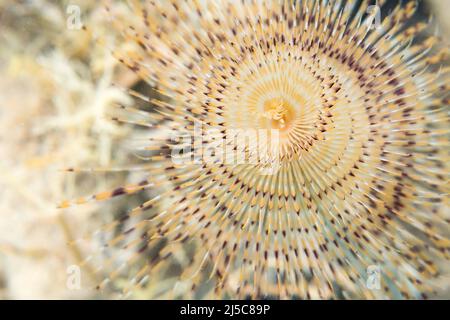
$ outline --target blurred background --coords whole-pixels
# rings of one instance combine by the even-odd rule
[[[139,88],[143,86],[133,73],[121,67],[111,54],[110,47],[119,50],[129,44],[119,42],[100,2],[83,0],[62,1],[54,0],[0,0],[0,236],[0,299],[46,299],[109,298],[107,292],[102,295],[88,287],[97,280],[94,271],[81,273],[81,286],[73,285],[74,266],[79,265],[86,257],[84,251],[74,245],[68,245],[71,241],[96,230],[118,211],[136,204],[124,198],[105,203],[92,203],[62,211],[57,208],[59,201],[110,189],[136,179],[125,173],[71,174],[61,170],[68,167],[105,167],[122,165],[129,162],[130,155],[119,146],[130,133],[131,129],[111,121],[111,106],[130,103],[131,99],[123,88]],[[449,0],[421,0],[420,13],[425,16],[432,14],[443,38],[448,40],[450,33]],[[129,19],[133,17],[125,3],[120,1],[111,1],[115,11]],[[441,284],[443,292],[448,291],[448,281]],[[444,292],[441,297],[450,296]]]

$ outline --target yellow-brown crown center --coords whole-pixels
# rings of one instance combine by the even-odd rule
[[[288,128],[290,123],[294,117],[294,111],[292,107],[288,102],[281,98],[274,98],[276,99],[271,99],[265,102],[264,107],[264,112],[262,113],[262,117],[270,121],[270,127],[274,129],[278,129],[282,130]]]

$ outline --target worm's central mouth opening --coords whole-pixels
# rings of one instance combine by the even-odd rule
[[[288,128],[294,117],[294,109],[285,99],[281,98],[274,98],[276,99],[271,99],[265,102],[264,107],[264,111],[262,117],[266,119],[269,123],[270,128],[275,129],[283,130]]]

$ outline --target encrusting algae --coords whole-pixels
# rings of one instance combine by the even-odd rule
[[[439,261],[449,262],[449,139],[447,54],[437,37],[426,34],[428,23],[412,21],[417,3],[398,5],[376,25],[376,10],[369,10],[371,1],[198,1],[142,1],[132,1],[135,17],[133,25],[125,25],[113,17],[111,22],[134,47],[128,51],[113,51],[116,58],[159,92],[159,99],[133,94],[151,107],[146,110],[122,106],[125,115],[114,120],[133,124],[151,132],[165,130],[171,134],[147,139],[148,160],[142,170],[146,175],[139,183],[92,196],[93,200],[103,200],[152,188],[160,193],[101,229],[104,234],[112,233],[108,246],[122,248],[128,255],[119,268],[114,268],[99,289],[128,270],[132,275],[122,289],[124,294],[145,286],[192,245],[187,264],[174,278],[168,289],[176,298],[181,291],[185,297],[242,298],[426,298],[435,291],[431,281],[440,275]],[[193,158],[197,152],[191,140],[181,146],[172,138],[192,135],[201,126],[201,145],[234,138],[239,130],[276,132],[261,149],[254,140],[242,148],[234,146],[233,152],[249,157],[258,151],[257,162],[235,164],[220,150],[210,153],[209,161],[175,161],[174,154],[185,160]],[[379,268],[379,290],[368,286],[368,270]],[[261,169],[276,159],[277,167],[268,174]],[[82,198],[74,202],[63,202],[61,208],[92,199]],[[119,225],[122,231],[118,236],[113,234]],[[379,1],[378,5],[383,9],[387,1]]]

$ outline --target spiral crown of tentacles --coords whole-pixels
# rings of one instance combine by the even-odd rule
[[[110,245],[121,244],[133,253],[126,265],[128,269],[161,239],[167,241],[157,255],[145,259],[132,278],[133,285],[144,286],[190,243],[197,245],[175,283],[194,297],[203,284],[212,282],[207,297],[346,298],[424,298],[433,293],[432,280],[440,275],[438,260],[448,261],[449,239],[448,181],[449,140],[447,52],[437,37],[428,35],[429,23],[412,21],[416,11],[416,2],[399,5],[376,23],[377,8],[384,8],[386,1],[378,1],[378,7],[372,7],[370,1],[179,1],[155,1],[134,2],[135,25],[125,26],[118,20],[112,22],[136,48],[127,53],[115,52],[118,60],[161,93],[161,98],[145,99],[154,107],[151,112],[124,107],[127,112],[141,115],[140,126],[168,130],[171,137],[193,132],[196,125],[201,127],[202,145],[211,141],[210,131],[215,130],[224,141],[238,130],[276,130],[277,142],[269,141],[260,159],[279,160],[277,169],[270,174],[262,173],[263,162],[237,164],[224,160],[221,151],[210,154],[215,161],[185,162],[174,164],[173,153],[179,146],[170,138],[153,138],[147,148],[156,152],[149,157],[148,177],[138,184],[93,196],[98,200],[136,192],[151,186],[161,190],[161,194],[127,213],[116,224],[136,221],[122,234],[110,241]],[[368,289],[368,271],[375,266],[379,272],[379,290]],[[247,153],[255,151],[255,143],[233,151]],[[193,157],[193,148],[181,155],[186,158]],[[128,241],[130,233],[138,236]],[[146,213],[150,218],[140,219]]]

